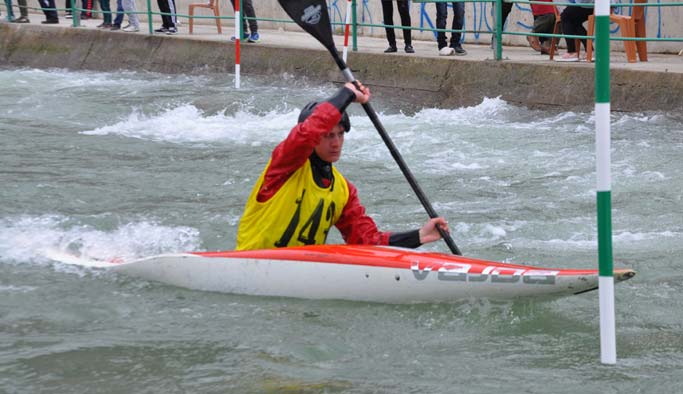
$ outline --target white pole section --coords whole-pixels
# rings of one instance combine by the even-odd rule
[[[596,132],[597,212],[598,236],[599,281],[600,333],[601,363],[606,364],[616,364],[616,334],[613,267],[612,240],[610,151],[611,139],[610,116],[610,41],[609,30],[610,0],[596,0],[595,7],[595,48],[596,52],[595,73],[595,110]]]

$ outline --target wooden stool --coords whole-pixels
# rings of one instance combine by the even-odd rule
[[[642,37],[646,37],[645,26],[644,7],[640,6],[632,7],[632,16],[610,14],[610,21],[619,24],[622,37],[629,38]],[[628,62],[632,63],[636,62],[636,51],[640,61],[647,61],[647,45],[646,41],[624,41],[624,47]],[[589,16],[588,23],[588,35],[593,37],[595,28],[595,21],[594,16]],[[587,40],[587,60],[592,61],[592,40]],[[646,3],[648,0],[635,0],[634,3]]]
[[[193,22],[194,8],[206,8],[211,9],[216,17],[215,19],[217,28],[219,34],[222,34],[222,30],[220,22],[220,16],[219,5],[218,0],[209,0],[208,3],[195,3],[189,4],[189,8],[188,12],[189,16],[189,33],[192,34],[193,32]]]

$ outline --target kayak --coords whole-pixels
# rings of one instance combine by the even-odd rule
[[[470,298],[484,298],[505,300],[528,297],[558,297],[578,294],[598,289],[598,270],[589,270],[544,268],[495,262],[447,254],[384,246],[332,245],[309,246],[247,251],[201,252],[159,255],[126,262],[114,259],[109,261],[91,260],[58,252],[51,253],[50,258],[61,262],[96,268],[102,268],[127,275],[190,289],[248,295],[291,297],[310,299],[330,299],[392,303],[450,302]],[[618,269],[613,271],[615,283],[626,280],[636,275],[632,269]]]

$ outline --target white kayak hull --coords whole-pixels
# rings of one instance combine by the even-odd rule
[[[577,294],[596,289],[598,285],[598,270],[571,270],[539,268],[493,262],[437,253],[427,253],[397,248],[370,246],[323,245],[317,246],[256,251],[195,253],[161,255],[123,263],[71,261],[70,263],[100,267],[132,276],[196,290],[252,295],[290,297],[312,299],[332,299],[392,303],[449,302],[470,298],[509,299],[528,297],[556,297]],[[633,270],[615,270],[615,281],[627,280],[636,274]]]

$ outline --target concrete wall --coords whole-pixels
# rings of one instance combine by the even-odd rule
[[[448,108],[479,104],[484,97],[500,97],[510,102],[533,107],[544,106],[591,110],[594,99],[594,72],[592,67],[569,67],[565,64],[526,64],[522,62],[470,61],[456,61],[439,57],[387,56],[371,53],[356,53],[354,57],[356,64],[363,64],[362,68],[354,71],[356,77],[368,83],[376,93],[399,100],[404,109],[413,102],[416,109],[424,106]],[[113,71],[123,69],[178,73],[234,72],[234,45],[228,41],[207,41],[170,36],[134,34],[120,34],[116,32],[0,23],[0,66],[57,67],[79,70]],[[612,109],[619,111],[669,110],[680,111],[683,100],[683,73],[653,72],[615,69],[611,73],[613,80],[611,94]],[[279,75],[286,73],[321,82],[342,82],[340,74],[324,49],[301,49],[264,44],[243,46],[241,67],[251,75]]]

